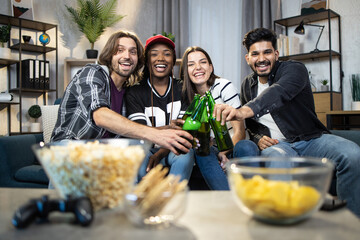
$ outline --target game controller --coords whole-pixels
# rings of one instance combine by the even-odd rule
[[[32,199],[26,204],[22,206],[16,211],[12,220],[12,224],[17,228],[25,228],[37,218],[46,219],[51,211],[55,211],[66,212],[70,212],[74,213],[77,222],[84,226],[88,226],[92,221],[94,217],[93,208],[90,199],[86,197],[83,197],[63,199],[49,200],[47,195],[43,195],[41,199]]]

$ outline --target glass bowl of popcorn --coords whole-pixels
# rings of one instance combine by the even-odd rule
[[[132,189],[138,169],[142,162],[146,153],[150,147],[149,143],[141,140],[129,139],[121,138],[123,139],[80,140],[66,140],[47,144],[41,143],[32,146],[33,151],[41,164],[50,180],[50,184],[54,186],[61,198],[86,196],[89,197],[95,210],[106,208],[112,208],[122,206],[125,195]]]
[[[330,184],[334,167],[332,163],[326,158],[294,157],[278,157],[274,158],[256,157],[246,157],[248,158],[235,159],[227,164],[227,171],[229,184],[235,200],[243,212],[261,221],[272,224],[293,224],[302,221],[309,217],[320,208],[323,203]]]

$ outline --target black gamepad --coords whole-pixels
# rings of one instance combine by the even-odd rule
[[[94,217],[93,208],[90,199],[86,197],[71,198],[71,197],[65,200],[61,199],[49,200],[47,195],[45,195],[39,199],[31,199],[28,203],[21,207],[16,211],[12,220],[13,225],[17,228],[24,228],[26,227],[37,218],[46,219],[49,213],[53,211],[68,212],[73,212],[75,216],[77,221],[83,226],[88,226],[92,221]]]

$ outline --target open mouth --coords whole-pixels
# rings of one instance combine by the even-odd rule
[[[258,68],[256,69],[259,69],[261,71],[267,70],[270,65],[270,62],[268,61],[262,61],[264,62],[259,62],[254,65]]]
[[[156,71],[161,72],[165,71],[167,67],[167,65],[163,64],[159,64],[155,65],[155,67]]]
[[[132,65],[132,63],[128,62],[119,62],[120,66],[123,68],[127,69],[131,67]]]

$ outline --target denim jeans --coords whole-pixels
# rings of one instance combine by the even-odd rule
[[[360,148],[356,143],[335,135],[329,134],[323,134],[321,137],[312,139],[307,141],[300,141],[292,143],[280,142],[273,146],[264,149],[261,153],[262,156],[308,156],[321,158],[325,157],[332,161],[335,164],[337,184],[336,182],[337,193],[339,198],[347,201],[347,207],[356,215],[360,218]]]
[[[216,147],[211,147],[209,156],[203,156],[195,155],[196,162],[205,181],[211,190],[229,190],[229,186],[226,174],[225,173],[220,165],[218,158],[218,151]],[[259,155],[259,151],[257,145],[251,141],[247,140],[240,140],[235,146],[232,154],[227,157],[229,158],[236,157],[255,156]]]
[[[181,175],[181,180],[185,180],[183,179],[189,180],[189,179],[191,175],[194,163],[195,162],[193,149],[189,149],[191,150],[186,154],[176,155],[174,153],[170,152],[166,157],[161,159],[160,164],[171,169],[169,169],[169,174],[177,175]],[[151,156],[159,150],[159,148],[152,148],[146,156],[138,171],[138,182],[147,174],[146,170],[149,160],[150,156]]]

